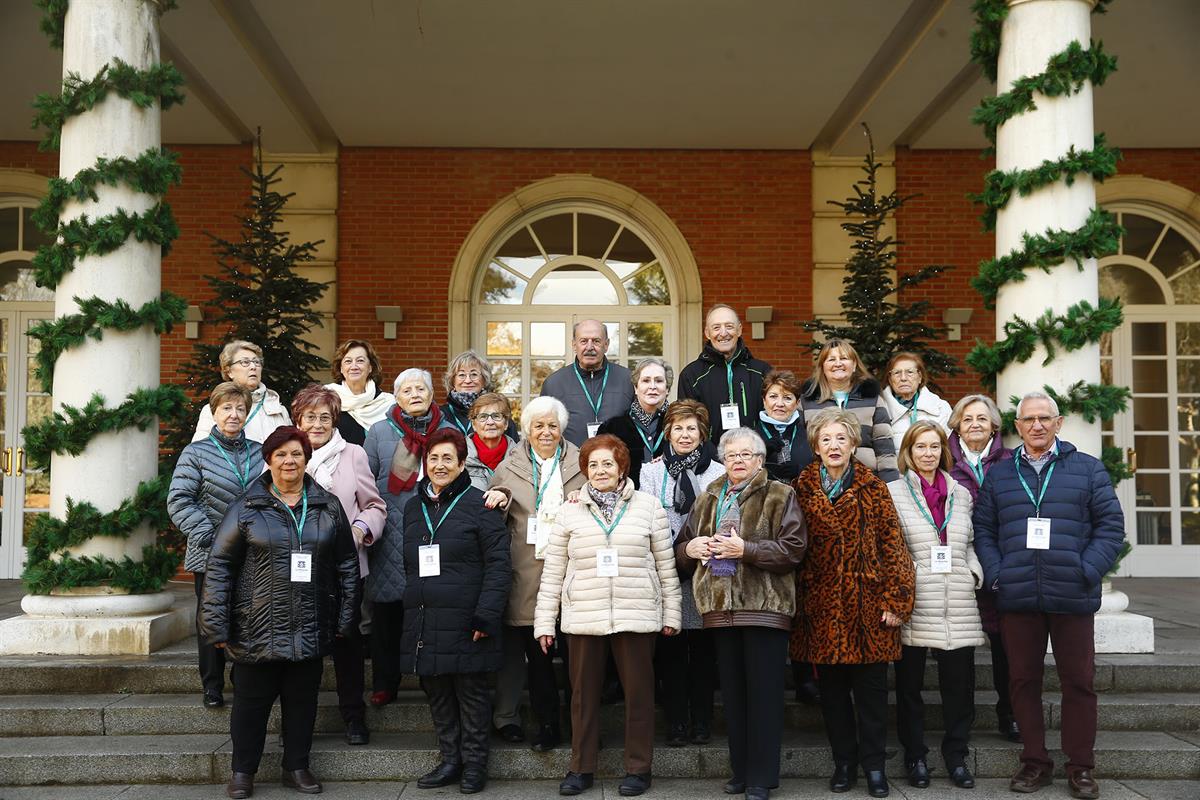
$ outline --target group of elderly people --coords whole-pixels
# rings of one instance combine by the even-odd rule
[[[965,397],[952,408],[929,388],[921,357],[903,352],[891,359],[882,390],[846,340],[824,342],[808,381],[750,357],[733,309],[717,305],[706,320],[706,352],[682,371],[677,402],[667,402],[674,371],[660,358],[646,358],[630,371],[606,360],[607,332],[598,321],[579,322],[572,336],[577,360],[552,375],[515,421],[508,398],[492,391],[489,363],[471,350],[455,358],[445,376],[446,404],[437,406],[430,373],[408,368],[383,392],[380,362],[369,342],[351,340],[338,349],[333,384],[302,389],[288,411],[262,382],[262,351],[250,342],[231,342],[220,354],[224,381],[214,391],[170,484],[170,516],[187,538],[186,568],[195,573],[203,704],[223,705],[225,656],[234,662],[233,767],[228,796],[250,797],[273,701],[282,698],[283,784],[311,794],[322,790],[308,765],[323,656],[332,655],[347,743],[367,744],[364,658],[373,660],[371,706],[393,702],[402,674],[415,674],[428,697],[441,759],[416,785],[479,792],[486,786],[490,735],[524,741],[520,701],[526,685],[535,731],[532,750],[551,751],[562,742],[563,706],[554,658],[564,661],[572,753],[559,794],[576,795],[591,787],[599,756],[601,694],[614,672],[624,693],[624,796],[640,795],[651,786],[655,702],[665,707],[668,745],[705,744],[712,735],[714,688],[720,684],[731,774],[723,791],[760,800],[779,784],[787,660],[792,661],[798,699],[820,705],[834,760],[830,789],[847,792],[863,771],[870,796],[886,797],[887,664],[895,666],[897,729],[911,786],[930,786],[922,702],[925,663],[932,652],[945,716],[941,759],[954,786],[975,786],[966,762],[974,715],[974,647],[991,642],[1000,732],[1020,742],[994,588],[1004,597],[1004,542],[976,557],[974,504],[993,469],[1011,470],[1015,455],[1000,442],[1000,410],[982,394]],[[1041,725],[1028,713],[1026,751],[1032,764],[1045,754]],[[1088,747],[1069,754],[1087,772]],[[1033,425],[1042,433],[1053,421],[1038,414]]]

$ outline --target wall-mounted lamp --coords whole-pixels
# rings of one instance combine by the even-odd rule
[[[947,339],[950,341],[958,341],[962,339],[962,326],[969,323],[973,314],[973,309],[969,308],[948,308],[943,311],[942,319],[947,328]]]
[[[753,307],[748,307],[746,317],[747,321],[751,323],[751,338],[757,340],[765,338],[765,324],[772,321],[773,317],[773,307],[769,306],[755,306]]]
[[[402,322],[404,318],[402,308],[397,306],[375,306],[376,320],[384,323],[383,335],[384,339],[393,340],[397,338],[397,323]]]
[[[185,338],[190,339],[199,339],[199,325],[203,320],[203,314],[201,308],[195,305],[190,305],[186,307],[184,320],[185,324]]]

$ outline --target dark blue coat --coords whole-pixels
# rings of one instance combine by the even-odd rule
[[[1124,541],[1124,517],[1109,476],[1100,461],[1077,450],[1071,443],[1058,441],[1058,454],[1038,474],[1023,458],[1019,458],[1021,473],[1036,498],[1052,463],[1056,465],[1041,505],[1041,516],[1051,519],[1050,550],[1038,550],[1026,548],[1027,518],[1036,516],[1034,507],[1016,475],[1017,459],[1010,457],[995,463],[978,493],[973,519],[976,551],[985,573],[985,586],[996,586],[1000,612],[1040,612],[1090,615],[1100,609],[1101,581],[1113,564]]]

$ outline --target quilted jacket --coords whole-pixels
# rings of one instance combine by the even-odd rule
[[[861,443],[854,455],[856,460],[875,472],[884,483],[898,478],[896,451],[887,405],[880,392],[880,384],[872,378],[866,378],[850,389],[846,409],[859,418],[861,425]],[[800,403],[806,426],[820,411],[836,406],[834,399],[819,402],[820,388],[817,382],[809,379],[802,385]],[[806,436],[798,436],[794,446],[804,450],[806,455],[793,457],[804,467],[815,459]]]

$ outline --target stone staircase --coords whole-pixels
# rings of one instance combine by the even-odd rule
[[[0,658],[0,785],[155,783],[219,784],[227,778],[229,760],[228,709],[211,710],[201,707],[192,641],[153,656],[94,659]],[[1099,694],[1098,774],[1105,777],[1200,780],[1200,656],[1098,656],[1096,683]],[[381,710],[367,709],[373,742],[364,748],[345,745],[333,687],[333,666],[327,663],[313,752],[313,770],[326,781],[407,780],[424,773],[438,761],[432,725],[424,697],[412,679],[406,679],[397,702]],[[977,719],[971,766],[979,777],[1007,777],[1016,770],[1019,747],[995,734],[994,694],[986,650],[980,649],[977,668]],[[786,778],[827,777],[831,762],[818,710],[794,703],[788,695],[782,765]],[[725,778],[728,771],[722,710],[718,696],[713,742],[704,747],[667,748],[660,737],[654,760],[656,777]],[[566,772],[570,747],[544,754],[494,741],[490,773],[496,779],[556,779]],[[623,711],[619,705],[604,708],[600,772],[610,777],[622,774],[620,741]],[[927,720],[931,767],[940,767],[936,753],[941,717],[935,665],[927,670]],[[1045,710],[1052,744],[1057,744],[1061,715],[1056,676],[1048,671]],[[899,776],[902,766],[893,730],[889,735],[889,772]],[[269,736],[264,775],[274,768],[275,736]]]

